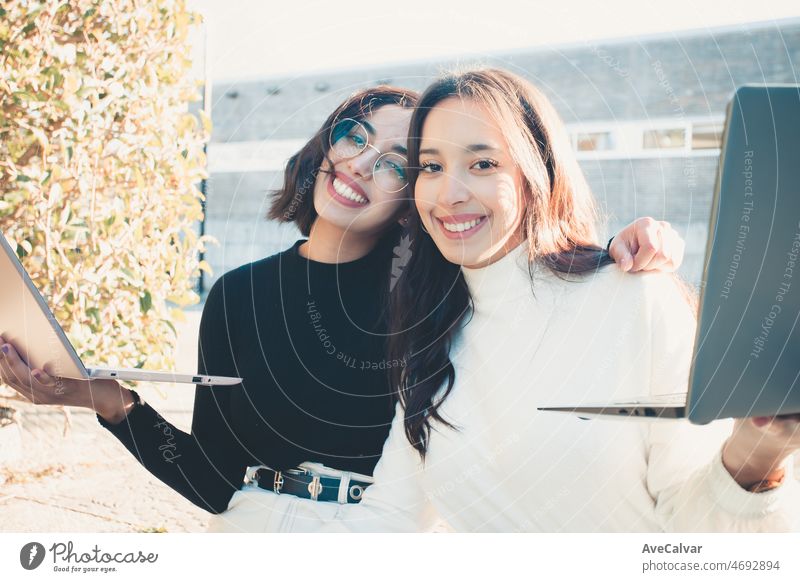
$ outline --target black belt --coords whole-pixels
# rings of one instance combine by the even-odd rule
[[[325,476],[301,468],[278,471],[263,467],[249,467],[244,483],[280,494],[284,493],[311,500],[343,503],[346,497],[346,503],[359,503],[365,490],[370,484],[353,478]],[[341,488],[346,486],[346,494]],[[340,490],[342,495],[340,500]]]

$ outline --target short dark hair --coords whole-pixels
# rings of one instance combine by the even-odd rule
[[[419,97],[418,93],[407,89],[384,85],[361,90],[351,95],[333,111],[322,126],[308,142],[288,160],[284,174],[283,187],[272,192],[272,201],[266,218],[283,222],[294,222],[303,236],[308,236],[312,225],[317,217],[313,199],[313,190],[319,169],[328,154],[331,133],[333,126],[338,119],[351,118],[361,121],[380,108],[387,105],[395,105],[412,109],[416,104]]]

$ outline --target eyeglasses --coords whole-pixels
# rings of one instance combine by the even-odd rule
[[[393,193],[402,190],[407,184],[407,176],[408,160],[403,156],[393,152],[382,153],[369,142],[369,135],[363,124],[353,118],[343,118],[335,123],[330,134],[330,151],[339,158],[346,159],[354,158],[362,153],[368,148],[372,148],[379,154],[373,165],[372,172],[372,177],[377,187],[386,192]]]

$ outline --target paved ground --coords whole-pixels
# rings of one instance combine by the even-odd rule
[[[73,427],[68,437],[61,436],[61,414],[23,411],[25,422],[23,432],[24,455],[20,462],[0,468],[0,479],[7,479],[0,489],[0,511],[2,515],[1,531],[96,532],[137,532],[154,531],[187,532],[202,531],[208,515],[162,484],[139,465],[123,446],[100,426],[93,415],[80,412],[73,413]]]
[[[99,425],[94,414],[82,409],[71,409],[72,427],[64,437],[64,416],[57,408],[17,404],[23,421],[19,435],[23,452],[17,460],[0,462],[0,531],[11,532],[145,532],[149,531],[190,532],[204,531],[209,514],[198,508],[151,476],[112,435]],[[137,389],[163,416],[184,430],[189,430],[194,386],[161,385],[158,392],[153,386],[140,385]],[[188,321],[178,327],[179,337],[178,370],[194,371],[196,363],[196,342],[200,311],[187,313]]]

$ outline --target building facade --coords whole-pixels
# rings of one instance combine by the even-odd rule
[[[700,283],[712,194],[717,171],[720,138],[727,104],[736,87],[749,83],[797,83],[800,58],[800,19],[646,37],[572,44],[452,61],[417,63],[216,85],[212,90],[214,133],[209,149],[210,176],[206,209],[205,233],[216,236],[221,246],[209,245],[206,257],[215,273],[203,281],[206,293],[216,278],[228,270],[287,248],[300,236],[294,228],[266,221],[270,191],[280,185],[285,162],[321,125],[329,113],[351,92],[381,82],[421,90],[442,71],[455,66],[480,64],[507,68],[531,80],[549,96],[567,125],[577,155],[605,218],[604,232],[612,233],[635,217],[648,215],[671,222],[687,241],[687,253],[682,273],[690,282]]]

